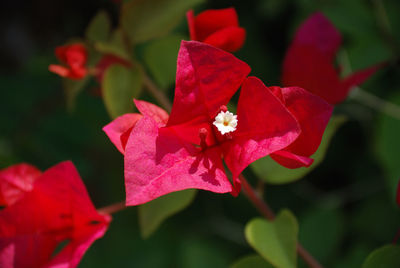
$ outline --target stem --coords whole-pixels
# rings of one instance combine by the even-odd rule
[[[275,216],[275,215],[271,208],[260,198],[249,184],[245,178],[241,173],[239,177],[243,187],[243,189],[246,195],[253,204],[266,219],[270,220],[274,220]]]
[[[393,35],[393,33],[387,13],[384,4],[382,0],[373,0],[372,2],[375,13],[376,20],[381,34],[384,39],[390,47],[396,56],[400,53],[399,49],[399,44],[396,40]]]
[[[125,201],[120,201],[122,202],[115,203],[105,207],[101,208],[96,211],[101,214],[105,214],[110,215],[123,210],[127,208],[125,204]]]
[[[274,220],[275,216],[274,212],[272,210],[267,203],[262,200],[256,193],[252,187],[249,184],[244,176],[240,173],[239,178],[242,184],[244,192],[248,198],[261,214],[268,220]],[[303,247],[300,243],[297,243],[297,252],[299,255],[305,262],[309,267],[314,268],[323,268],[321,264],[319,264],[317,260],[305,249]]]
[[[144,84],[147,89],[167,112],[170,113],[172,108],[172,104],[168,98],[155,84],[150,78],[145,71],[144,68],[140,68],[142,69],[143,76],[143,80]],[[134,56],[131,51],[133,46],[133,45],[126,31],[122,31],[122,36],[126,51],[130,56],[132,59]]]
[[[170,113],[172,108],[172,104],[168,98],[154,83],[145,72],[144,75],[144,83],[146,87],[148,90],[165,110],[169,113]]]
[[[400,120],[400,107],[390,102],[384,100],[358,87],[353,89],[352,96],[353,97],[361,102],[366,105],[372,108],[385,113],[390,116],[399,120]]]
[[[399,241],[400,235],[400,229],[399,229],[396,234],[392,242],[393,244],[397,244],[398,239]]]
[[[349,97],[356,99],[365,105],[376,110],[387,114],[392,117],[400,120],[400,107],[397,105],[390,102],[384,100],[364,90],[359,87],[354,87],[350,92]],[[344,74],[350,74],[352,70],[347,52],[344,49],[339,56],[339,60],[342,64],[344,68]]]

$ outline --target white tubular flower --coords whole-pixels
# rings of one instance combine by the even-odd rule
[[[212,125],[215,125],[222,135],[226,134],[227,133],[235,131],[238,123],[237,116],[232,113],[228,111],[224,112],[225,111],[221,111],[215,118],[215,120]]]

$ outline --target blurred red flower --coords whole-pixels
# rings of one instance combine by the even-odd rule
[[[42,173],[34,167],[26,164],[16,165],[0,171],[0,181],[2,205],[6,206],[0,213],[0,267],[6,268],[17,267],[76,267],[80,261],[84,253],[95,240],[103,236],[111,219],[109,215],[100,215],[93,206],[90,199],[77,171],[72,163],[68,161],[59,164]],[[55,256],[55,251],[61,242],[69,242]]]
[[[276,87],[268,88],[256,77],[246,77],[250,71],[249,66],[229,53],[203,43],[182,41],[178,57],[175,97],[171,115],[154,105],[141,101],[134,101],[141,114],[129,114],[119,117],[103,129],[116,146],[125,156],[125,179],[127,199],[127,205],[136,205],[144,203],[171,192],[191,188],[203,189],[219,193],[231,192],[234,196],[240,192],[239,174],[253,161],[275,152],[285,163],[285,157],[294,163],[298,160],[293,153],[308,153],[318,147],[323,132],[331,114],[332,107],[321,99],[300,88],[282,88]],[[237,111],[237,116],[227,110],[226,105],[242,84]],[[234,188],[226,176],[221,157],[223,157],[228,168],[232,172]],[[303,126],[305,135],[312,134],[308,137],[304,136],[293,148],[289,147],[300,135]]]
[[[237,14],[234,8],[227,8],[225,9],[215,9],[207,10],[195,16],[193,10],[187,11],[187,17],[190,35],[190,39],[193,40],[203,42],[222,49],[229,52],[234,52],[240,49],[244,44],[246,33],[245,29],[239,26]]]
[[[288,50],[284,60],[283,67],[282,82],[284,86],[299,86],[323,98],[331,104],[336,104],[346,99],[351,89],[356,86],[362,83],[378,69],[382,65],[377,65],[354,73],[343,79],[340,78],[339,70],[334,67],[334,59],[341,42],[341,38],[340,34],[326,17],[321,13],[317,12],[307,19],[300,27],[297,32],[293,41]]]
[[[64,46],[60,46],[55,49],[55,53],[59,61],[67,66],[59,65],[50,64],[49,68],[49,72],[50,71],[64,77],[77,80],[81,79],[86,76],[87,72],[86,64],[87,62],[87,51],[85,47],[81,44],[77,43],[77,44],[66,45]]]

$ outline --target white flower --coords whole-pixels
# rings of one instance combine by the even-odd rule
[[[235,131],[238,123],[237,116],[232,113],[228,111],[224,112],[225,111],[221,111],[215,118],[215,120],[213,123],[221,133],[223,135],[227,133]]]

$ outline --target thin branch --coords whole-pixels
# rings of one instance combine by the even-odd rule
[[[271,208],[260,198],[249,184],[243,175],[242,174],[238,176],[242,184],[243,189],[246,195],[253,204],[265,218],[269,220],[273,220],[275,217],[275,215]]]
[[[396,39],[393,35],[393,33],[387,13],[384,5],[383,0],[373,0],[372,2],[378,27],[382,36],[395,55],[399,55],[399,48],[400,50],[399,44]]]
[[[123,210],[127,208],[124,201],[116,203],[115,203],[105,207],[101,208],[97,210],[100,214],[105,214],[110,215]]]
[[[372,108],[382,112],[396,119],[400,120],[400,106],[398,106],[390,102],[384,100],[362,89],[357,87],[356,89],[355,87],[351,93],[351,96],[358,100],[362,103]]]
[[[170,100],[168,98],[154,83],[145,72],[144,74],[144,84],[147,89],[154,97],[165,110],[169,113],[170,113],[172,108],[172,104]]]
[[[249,184],[246,179],[243,175],[239,175],[239,178],[242,184],[245,193],[248,198],[251,202],[264,217],[269,220],[274,220],[275,215],[271,208],[269,207],[267,203],[258,196],[253,188]],[[300,243],[297,243],[297,252],[300,256],[310,268],[323,268],[323,266],[305,249],[303,247]]]
[[[357,100],[361,103],[367,106],[376,110],[384,113],[396,119],[400,119],[400,106],[397,105],[382,99],[364,90],[359,87],[354,87],[350,92],[349,96]],[[339,60],[343,66],[344,70],[345,70],[344,74],[350,74],[352,70],[349,58],[347,53],[344,49],[339,55]]]

